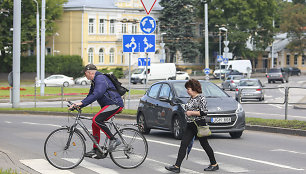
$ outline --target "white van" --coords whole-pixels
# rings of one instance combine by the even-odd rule
[[[221,63],[221,69],[216,69],[213,74],[216,78],[219,78],[220,76],[220,72],[222,73],[226,73],[227,70],[236,70],[243,74],[248,75],[249,78],[252,71],[252,67],[251,62],[250,60],[231,60],[233,61],[228,61],[227,65],[222,62]],[[218,65],[217,67],[219,67]]]
[[[176,74],[176,67],[174,63],[151,63],[151,66],[148,66],[148,80],[175,80]],[[146,66],[140,66],[132,72],[131,79],[131,83],[135,84],[140,83],[142,84],[145,83],[146,79]]]

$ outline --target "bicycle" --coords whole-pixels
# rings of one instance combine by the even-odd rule
[[[71,111],[77,110],[78,112],[75,118],[74,124],[70,126],[66,126],[57,129],[50,133],[46,139],[44,145],[44,153],[46,158],[50,164],[57,168],[62,169],[71,169],[76,167],[83,161],[86,150],[86,145],[85,143],[86,139],[84,135],[76,126],[80,126],[84,131],[93,143],[97,146],[100,153],[99,155],[99,159],[104,159],[109,154],[112,161],[118,166],[122,168],[127,169],[135,168],[141,165],[145,160],[147,156],[148,152],[148,145],[145,137],[137,130],[126,126],[134,126],[138,127],[138,124],[122,124],[114,123],[114,117],[105,123],[114,128],[115,132],[114,136],[120,139],[122,143],[112,151],[108,151],[108,143],[109,139],[105,138],[104,144],[101,146],[99,145],[93,136],[86,127],[82,121],[84,119],[90,120],[92,119],[81,115],[82,110],[78,107],[73,107]],[[66,105],[69,107],[74,104],[69,101],[67,102],[71,105]],[[124,128],[120,128],[119,126],[124,126]]]

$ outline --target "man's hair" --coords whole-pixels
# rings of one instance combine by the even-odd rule
[[[194,79],[192,79],[188,80],[185,84],[185,88],[188,89],[186,88],[191,88],[192,90],[198,92],[198,93],[202,93],[202,90],[201,85],[199,81]]]

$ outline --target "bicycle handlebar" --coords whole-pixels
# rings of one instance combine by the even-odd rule
[[[74,111],[75,110],[80,111],[81,108],[77,105],[76,104],[71,102],[72,101],[66,101],[70,104],[66,106],[68,106],[70,111]],[[73,106],[72,107],[72,108],[69,107]]]

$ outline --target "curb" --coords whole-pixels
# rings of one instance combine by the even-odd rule
[[[274,133],[278,133],[291,135],[306,136],[306,130],[294,129],[284,128],[276,127],[272,127],[256,125],[248,125],[247,123],[246,128],[246,130],[260,131]]]
[[[294,129],[284,128],[276,127],[272,127],[256,125],[252,125],[246,124],[246,130],[250,130],[257,131],[275,133],[286,134],[291,135],[306,136],[306,130]],[[65,116],[69,113],[59,112],[51,112],[33,111],[25,111],[19,110],[21,111],[0,111],[0,113],[14,114],[25,114],[40,115]],[[133,120],[131,119],[136,119],[136,115],[118,114],[115,116],[118,118],[128,119]],[[82,115],[85,116],[92,117],[94,114],[83,113]],[[71,114],[68,115],[69,116],[71,116]]]

